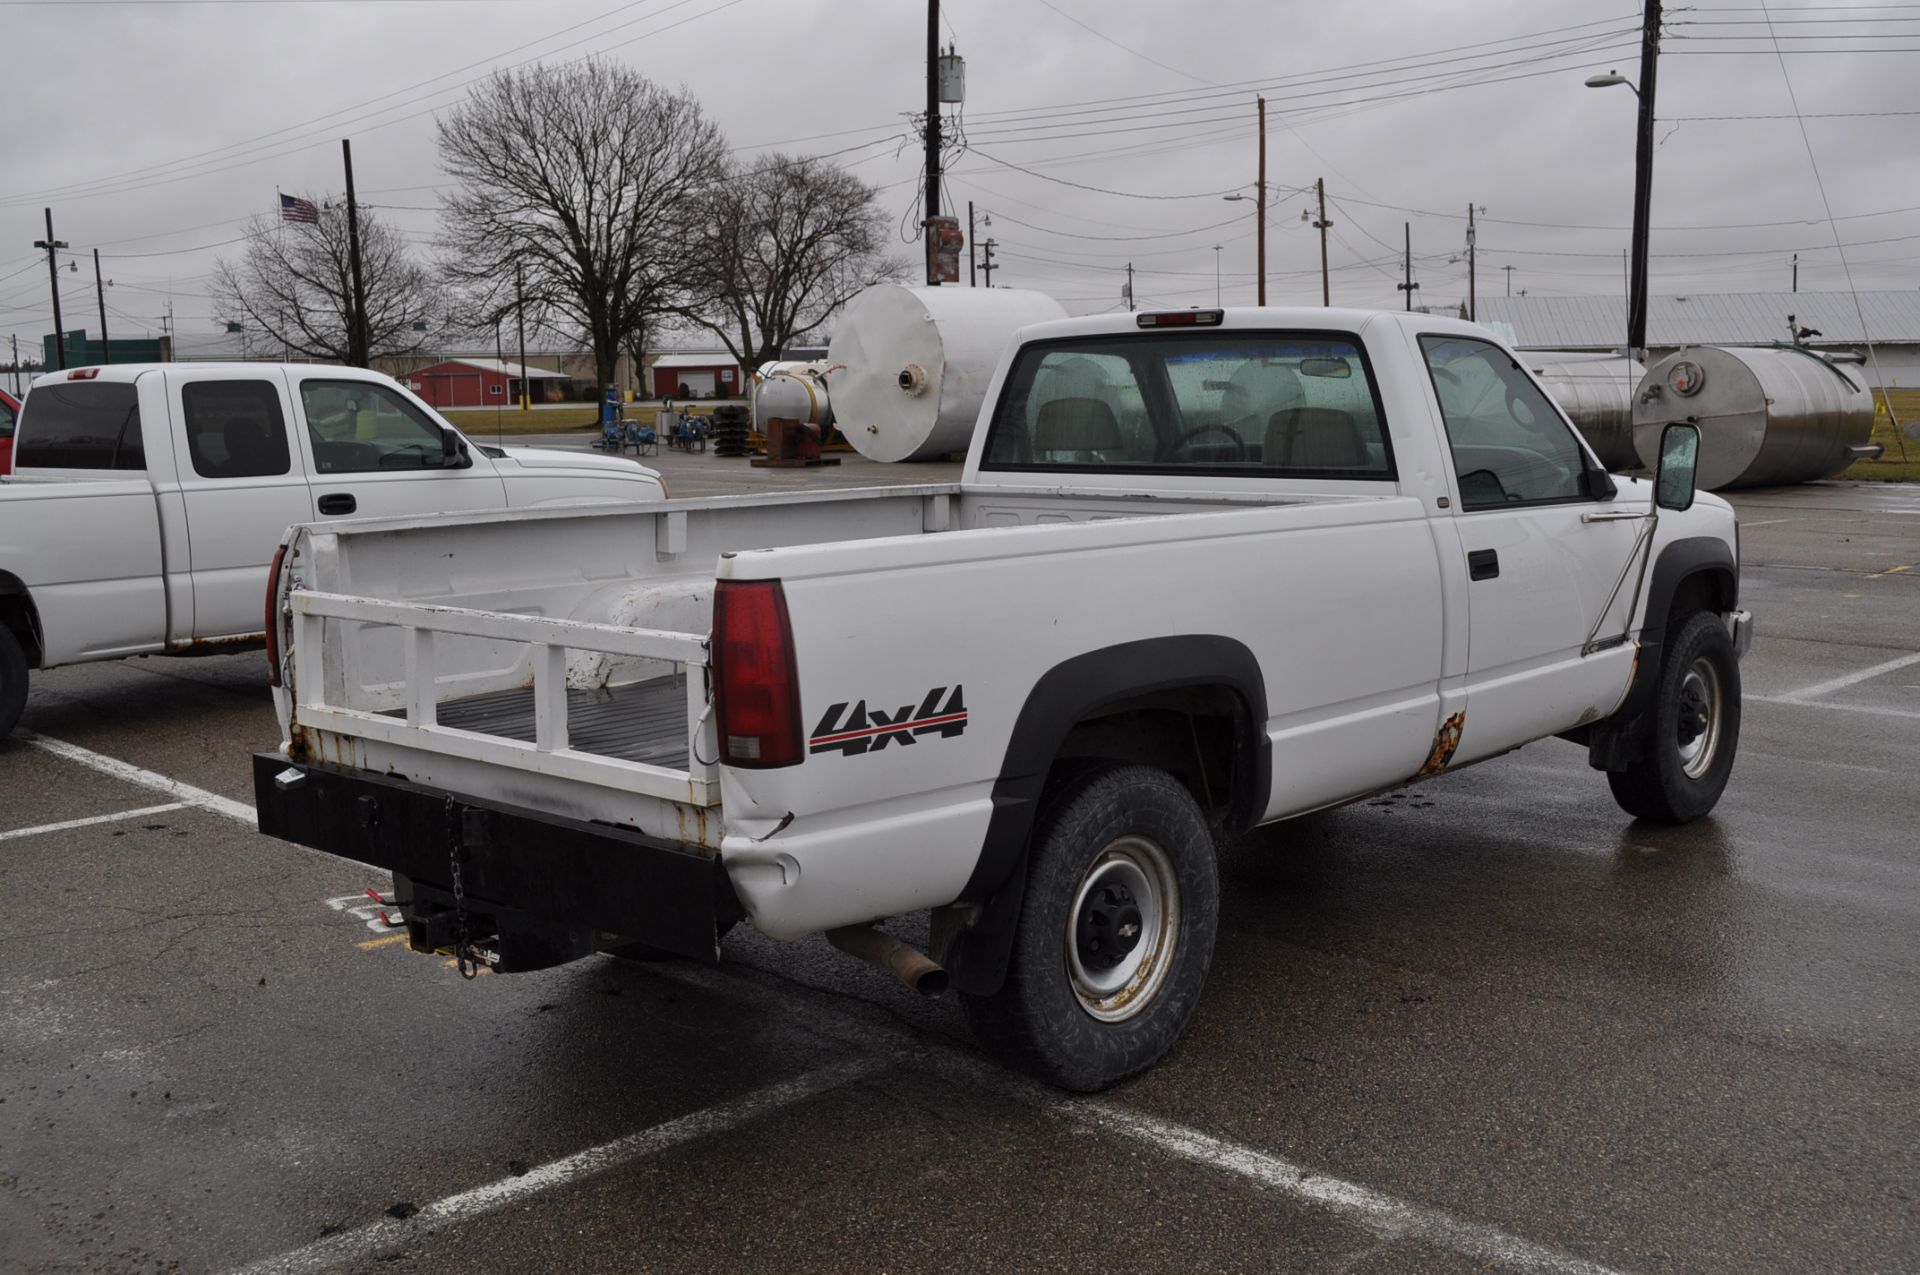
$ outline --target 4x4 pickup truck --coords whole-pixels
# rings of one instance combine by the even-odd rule
[[[1068,1088],[1094,1090],[1151,1064],[1173,1044],[1197,1001],[1212,953],[1217,913],[1216,838],[1374,793],[1558,735],[1580,742],[1631,815],[1678,823],[1712,809],[1733,764],[1740,717],[1738,657],[1751,625],[1739,609],[1736,519],[1724,501],[1692,492],[1693,426],[1670,425],[1657,482],[1609,477],[1513,354],[1477,326],[1419,314],[1261,308],[1050,321],[1018,332],[994,376],[959,484],[680,500],[617,512],[515,512],[487,519],[295,528],[276,564],[269,603],[283,747],[254,759],[260,828],[282,838],[390,870],[412,945],[507,973],[632,943],[714,961],[723,929],[741,917],[782,940],[820,933],[929,990],[951,980],[982,1040],[1006,1058]],[[921,911],[932,915],[926,954],[870,927]]]
[[[263,639],[261,597],[270,558],[290,525],[318,519],[517,508],[564,502],[654,500],[666,494],[657,474],[630,461],[587,454],[471,445],[416,398],[385,376],[357,369],[297,364],[165,364],[84,368],[36,377],[14,432],[14,473],[0,488],[0,739],[12,729],[25,702],[30,669],[144,653],[190,654],[229,649]]]

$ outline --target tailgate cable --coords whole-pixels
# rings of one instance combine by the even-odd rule
[[[482,959],[469,940],[467,907],[462,872],[461,838],[459,834],[459,823],[454,800],[450,795],[445,802],[444,821],[447,832],[451,881],[456,913],[455,943],[453,952],[461,978],[471,980],[477,976]]]

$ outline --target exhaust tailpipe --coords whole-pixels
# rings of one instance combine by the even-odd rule
[[[836,948],[888,971],[903,983],[925,996],[932,997],[943,995],[948,989],[949,977],[945,969],[921,952],[897,938],[870,926],[848,926],[826,931],[826,938]]]

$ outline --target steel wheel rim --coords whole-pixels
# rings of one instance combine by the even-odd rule
[[[1083,874],[1067,917],[1065,939],[1067,973],[1075,996],[1084,1012],[1103,1022],[1121,1022],[1145,1010],[1165,982],[1177,944],[1180,916],[1178,883],[1167,851],[1148,838],[1129,835],[1109,844]],[[1138,925],[1132,936],[1123,932],[1128,922]]]
[[[1676,733],[1676,743],[1682,771],[1689,779],[1698,780],[1710,770],[1717,755],[1723,722],[1721,678],[1718,669],[1710,659],[1703,657],[1694,661],[1683,677],[1680,688],[1680,718]]]

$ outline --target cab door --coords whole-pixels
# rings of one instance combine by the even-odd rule
[[[1490,341],[1444,333],[1418,338],[1445,427],[1454,466],[1457,511],[1452,523],[1466,570],[1469,637],[1465,722],[1454,761],[1472,761],[1572,727],[1610,712],[1630,678],[1635,646],[1630,642],[1604,643],[1624,633],[1632,589],[1617,587],[1626,576],[1649,510],[1628,493],[1609,501],[1588,494],[1587,472],[1597,469],[1565,418],[1507,351]]]
[[[448,461],[443,446],[443,425],[430,411],[391,384],[319,374],[297,376],[297,394],[310,461],[318,520],[486,510],[506,507],[505,487],[489,459],[474,450]]]
[[[192,637],[205,639],[255,633],[262,629],[266,572],[287,526],[313,519],[312,498],[302,466],[296,464],[288,424],[291,418],[284,380],[273,373],[236,380],[233,371],[181,371],[168,373],[168,410],[184,449],[177,448],[179,486],[187,531],[193,612]]]

